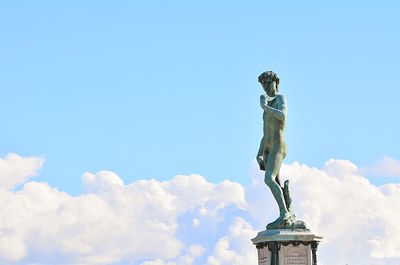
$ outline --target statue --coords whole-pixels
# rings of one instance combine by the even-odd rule
[[[282,161],[286,157],[287,151],[283,135],[286,123],[287,111],[287,104],[285,96],[278,94],[279,78],[273,71],[265,71],[258,78],[266,94],[260,95],[260,104],[263,111],[263,128],[264,134],[260,144],[259,150],[256,158],[261,170],[265,171],[265,177],[264,182],[270,189],[279,207],[280,215],[275,221],[267,225],[267,230],[278,229],[306,229],[306,225],[303,221],[297,220],[293,211],[291,204],[292,201],[289,192],[289,182],[287,179],[282,188],[279,177],[279,173]]]

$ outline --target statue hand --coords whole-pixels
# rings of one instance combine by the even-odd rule
[[[260,106],[263,108],[261,109],[265,109],[266,103],[266,99],[265,95],[262,94],[260,97]]]
[[[257,157],[257,162],[260,168],[260,170],[265,171],[265,167],[263,157],[261,156],[259,157]]]

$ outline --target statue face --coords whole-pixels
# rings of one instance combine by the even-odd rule
[[[267,95],[271,97],[276,96],[277,92],[276,85],[276,81],[268,81],[264,80],[262,83],[262,86]]]

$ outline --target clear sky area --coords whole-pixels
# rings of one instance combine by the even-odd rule
[[[66,2],[34,1],[4,1],[0,7],[1,105],[3,109],[0,152],[3,156],[11,151],[23,155],[41,155],[47,159],[41,175],[49,182],[73,193],[81,191],[80,176],[84,171],[115,170],[126,182],[141,178],[166,179],[178,174],[198,173],[214,181],[229,179],[243,183],[249,183],[249,171],[262,135],[262,111],[259,105],[259,96],[263,91],[256,78],[264,70],[275,70],[281,78],[280,92],[287,97],[289,110],[285,137],[289,148],[286,163],[297,161],[318,167],[331,158],[349,159],[360,166],[368,166],[387,156],[400,160],[399,86],[398,69],[400,59],[399,8],[395,2],[366,3],[362,1],[325,3],[304,1],[281,4],[265,1],[254,2],[226,1],[195,2],[119,1],[112,4],[105,1]]]
[[[274,70],[280,77],[279,92],[287,97],[288,116],[285,134],[288,150],[284,163],[296,183],[297,166],[321,171],[321,178],[330,174],[326,163],[331,159],[351,161],[351,166],[337,166],[349,170],[354,166],[373,187],[399,187],[397,193],[400,199],[400,74],[400,4],[396,1],[249,1],[0,1],[0,105],[3,113],[0,117],[0,155],[4,161],[11,161],[6,154],[13,153],[20,158],[36,158],[34,168],[23,176],[37,175],[34,180],[79,199],[84,192],[94,192],[92,183],[96,178],[113,179],[112,183],[133,183],[153,179],[158,183],[169,183],[177,175],[200,174],[207,183],[221,183],[226,179],[246,188],[263,178],[255,168],[254,161],[262,135],[262,111],[258,100],[263,91],[257,79],[263,71]],[[178,230],[173,233],[187,252],[171,251],[167,254],[140,255],[144,250],[108,261],[104,264],[129,264],[133,257],[137,265],[190,264],[179,261],[177,257],[200,258],[192,264],[225,264],[212,251],[221,241],[218,236],[207,243],[185,242],[185,230]],[[382,263],[398,265],[400,248],[382,251],[377,247],[369,249],[372,258],[389,258]],[[20,262],[35,261],[40,254],[29,248],[24,255],[2,256],[0,235],[0,259]],[[258,230],[263,227],[265,219],[246,219],[245,213],[241,218]],[[88,264],[103,264],[77,255],[64,260]],[[186,218],[190,224],[205,223],[199,218],[186,213],[175,218]],[[11,192],[24,190],[25,176],[23,181],[13,181]],[[109,170],[110,175],[95,175],[101,170]],[[234,211],[241,211],[241,201],[228,202],[240,206]],[[247,225],[235,221],[241,232]],[[308,199],[306,193],[297,192],[299,198]],[[373,245],[377,238],[364,238]],[[57,257],[43,262],[60,262]],[[339,261],[348,262],[349,254]],[[399,237],[386,242],[400,242]],[[241,255],[235,262],[229,264],[240,264]],[[398,214],[390,220],[400,220]],[[23,172],[17,169],[8,172]],[[146,188],[138,188],[139,193]]]

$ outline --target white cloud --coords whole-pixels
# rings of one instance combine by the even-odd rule
[[[141,264],[142,265],[176,265],[176,263],[174,262],[165,262],[165,261],[161,259],[157,259],[152,261],[147,261]]]
[[[84,173],[82,177],[82,181],[86,192],[96,192],[102,190],[106,190],[115,186],[123,186],[123,182],[122,180],[118,175],[111,171],[101,171],[95,174],[94,174],[87,172]]]
[[[43,165],[44,159],[37,157],[29,157],[25,158],[18,155],[14,153],[10,153],[4,158],[0,157],[0,188],[11,189],[17,185],[25,182],[31,177],[36,175]]]
[[[140,264],[141,265],[188,265],[192,265],[196,258],[202,256],[206,250],[202,245],[197,244],[193,245],[192,245],[184,251],[186,253],[174,259],[177,261],[167,261],[160,259],[150,260],[152,261],[146,261]]]
[[[325,236],[319,248],[319,260],[324,264],[386,264],[400,264],[400,215],[397,210],[400,204],[400,184],[390,184],[378,187],[370,183],[367,178],[362,176],[357,166],[346,160],[336,160],[330,159],[321,170],[296,162],[289,165],[283,165],[281,171],[281,179],[290,179],[290,189],[294,207],[297,217],[305,221],[314,233]],[[257,168],[255,160],[252,168],[253,184],[246,189],[246,199],[249,211],[256,219],[271,223],[278,215],[278,208],[269,190],[263,183],[263,174]]]
[[[373,166],[369,167],[364,167],[360,169],[361,173],[368,175],[382,177],[400,177],[400,161],[386,156],[381,160],[376,162]]]
[[[244,190],[239,184],[228,181],[217,184],[209,183],[200,175],[178,176],[169,181],[161,182],[154,180],[140,180],[127,185],[113,172],[102,171],[95,174],[85,173],[82,178],[87,193],[77,196],[72,196],[49,186],[45,183],[27,182],[22,189],[16,192],[0,190],[0,263],[19,262],[23,264],[30,262],[61,264],[110,264],[125,260],[134,261],[155,260],[156,264],[161,260],[176,260],[177,264],[192,264],[195,259],[204,252],[205,248],[198,244],[193,244],[186,249],[184,242],[175,235],[179,226],[178,217],[187,212],[204,209],[206,216],[213,218],[223,209],[233,204],[235,209],[244,205]]]
[[[278,215],[278,210],[270,192],[263,182],[263,177],[254,164],[252,185],[245,188],[237,183],[226,181],[217,184],[209,182],[199,175],[177,176],[168,181],[140,180],[125,185],[118,175],[109,171],[101,171],[95,174],[85,173],[82,179],[86,193],[79,196],[72,196],[45,183],[27,182],[20,191],[0,190],[0,264],[14,263],[19,264],[105,264],[132,263],[136,265],[257,264],[256,250],[249,240]],[[398,265],[400,261],[400,216],[397,210],[400,204],[400,184],[390,184],[379,187],[372,185],[351,162],[342,160],[329,160],[323,168],[319,169],[295,162],[289,165],[283,165],[281,173],[283,179],[290,179],[291,194],[294,200],[294,208],[299,218],[305,220],[313,232],[324,236],[318,252],[321,264],[373,264]],[[19,175],[34,175],[42,164],[31,158],[35,162],[29,167],[22,163],[18,164],[24,168],[31,168],[30,172]],[[0,167],[1,176],[9,174],[7,167]],[[21,162],[27,160],[16,155]],[[5,158],[2,162],[14,160]],[[22,172],[17,169],[12,172]]]
[[[366,178],[359,174],[356,166],[349,161],[339,160],[329,160],[321,170],[296,163],[282,167],[282,175],[290,178],[295,205],[298,215],[304,218],[312,230],[325,236],[320,248],[321,258],[325,264],[369,264],[376,259],[380,263],[387,264],[400,261],[400,215],[397,210],[400,204],[400,184],[378,187],[371,184]]]
[[[215,247],[212,255],[208,257],[207,262],[208,265],[234,265],[253,264],[257,264],[257,252],[254,246],[251,246],[250,239],[254,237],[257,233],[250,224],[246,222],[243,218],[237,217],[234,223],[230,226],[228,235],[221,237],[218,241]]]

